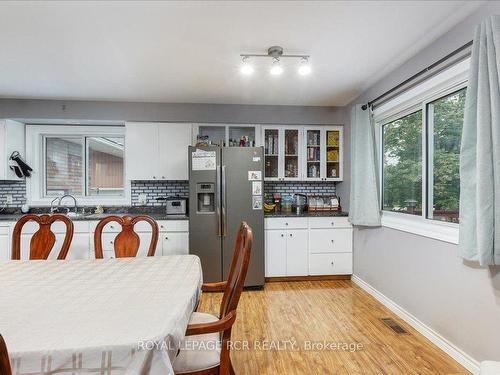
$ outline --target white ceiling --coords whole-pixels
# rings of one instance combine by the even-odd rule
[[[370,85],[451,28],[476,9],[481,2],[451,1],[317,1],[278,1],[148,2],[116,1],[104,2],[48,2],[0,2],[0,97],[171,102],[303,105],[345,105]],[[284,47],[287,53],[311,54],[312,75],[306,77],[298,76],[292,63],[280,77],[269,76],[268,61],[261,62],[252,76],[243,76],[239,73],[240,53],[265,53],[267,47],[278,44]]]

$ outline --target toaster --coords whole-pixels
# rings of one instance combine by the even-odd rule
[[[169,215],[186,215],[187,213],[187,198],[173,197],[170,197],[166,198],[166,214]]]

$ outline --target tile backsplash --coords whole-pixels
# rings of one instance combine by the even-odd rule
[[[176,196],[189,197],[189,182],[184,180],[168,180],[164,181],[144,180],[133,180],[131,183],[131,202],[132,206],[142,205],[139,199],[140,194],[145,194],[147,200],[146,205],[151,206],[161,206],[166,203],[163,201],[158,201],[157,198],[163,198],[169,196]]]
[[[135,180],[131,182],[131,206],[137,206],[141,205],[139,198],[140,194],[145,194],[147,201],[146,205],[151,206],[161,206],[165,203],[157,200],[157,198],[177,195],[185,197],[189,196],[189,182],[184,180],[150,181],[152,180]],[[302,193],[308,195],[331,195],[336,193],[335,182],[284,181],[278,181],[274,182],[264,182],[264,194],[278,193],[285,194]],[[9,204],[5,207],[19,207],[26,202],[26,186],[25,181],[4,181],[0,180],[0,208],[6,203],[6,195],[11,193],[13,200],[12,204]]]
[[[332,195],[336,193],[336,189],[335,182],[314,181],[279,181],[275,182],[264,182],[264,193],[267,194],[277,193],[286,194],[300,193],[308,195]]]
[[[3,207],[4,205],[9,208],[20,207],[25,203],[26,199],[26,185],[24,180],[14,181],[0,180],[0,207]],[[12,203],[6,205],[7,195],[12,195]]]

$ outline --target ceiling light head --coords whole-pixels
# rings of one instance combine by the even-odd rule
[[[240,72],[244,75],[250,75],[254,72],[254,68],[253,67],[248,61],[249,57],[248,56],[244,56],[242,59],[242,65],[240,69]]]
[[[283,68],[281,67],[279,58],[275,57],[273,60],[273,62],[272,66],[270,70],[270,74],[273,75],[281,75],[283,72]]]
[[[303,75],[307,75],[311,73],[311,68],[309,64],[308,59],[304,57],[304,58],[301,59],[300,65],[298,71],[299,74],[305,76]]]

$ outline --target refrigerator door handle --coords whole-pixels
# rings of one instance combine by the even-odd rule
[[[216,189],[216,205],[217,225],[217,236],[221,237],[222,236],[221,227],[222,229],[221,212],[221,192],[218,186]],[[221,182],[221,167],[219,164],[216,169],[216,180],[218,184],[220,180]]]
[[[227,215],[226,198],[227,194],[226,187],[226,167],[224,164],[222,167],[222,177],[221,181],[222,185],[222,235],[226,237],[227,229]]]

